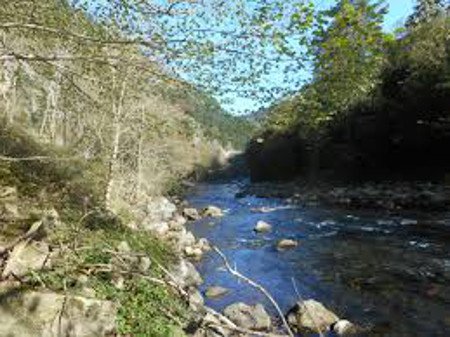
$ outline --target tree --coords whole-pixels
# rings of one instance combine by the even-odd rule
[[[417,0],[416,4],[413,11],[413,14],[408,18],[406,26],[409,27],[414,27],[425,22],[429,23],[432,19],[445,12],[444,0]]]
[[[312,52],[314,57],[314,85],[318,92],[327,92],[320,99],[321,109],[317,118],[326,120],[345,110],[360,98],[368,93],[375,85],[383,60],[384,45],[385,35],[382,30],[383,17],[386,11],[383,1],[353,0],[341,0],[335,7],[324,13],[325,21],[330,23],[321,26],[318,30]]]

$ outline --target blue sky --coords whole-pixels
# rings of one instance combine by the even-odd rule
[[[385,20],[384,29],[387,31],[391,31],[400,26],[401,26],[407,17],[412,11],[415,1],[416,0],[385,0],[389,7],[389,13],[386,15]],[[262,105],[257,101],[246,98],[229,96],[232,98],[233,102],[229,104],[223,104],[224,108],[234,114],[243,114],[249,111],[253,111],[258,110]],[[327,8],[334,4],[335,0],[316,0],[317,5],[322,8]],[[269,76],[272,80],[280,77],[281,75],[277,73],[269,74]],[[305,72],[304,77],[308,75],[306,70]]]

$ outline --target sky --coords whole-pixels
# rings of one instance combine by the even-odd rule
[[[385,0],[389,7],[389,11],[385,18],[384,28],[387,32],[391,31],[400,26],[411,13],[415,2],[415,0]],[[251,111],[255,111],[262,107],[260,102],[246,98],[238,97],[232,97],[232,95],[227,97],[232,99],[232,103],[223,104],[223,107],[228,111],[234,114],[242,115]],[[316,5],[322,8],[327,8],[334,4],[335,0],[316,0]],[[268,75],[273,81],[282,76],[281,74],[273,73]],[[309,73],[305,70],[303,76],[307,77]]]

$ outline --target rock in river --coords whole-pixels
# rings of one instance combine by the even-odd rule
[[[209,287],[206,291],[205,296],[209,298],[218,298],[223,296],[227,294],[229,291],[228,289],[218,286],[211,286],[213,287]]]
[[[195,221],[200,219],[200,215],[197,210],[198,209],[192,208],[185,208],[183,211],[183,216],[187,218],[189,220]]]
[[[277,249],[280,250],[280,251],[294,248],[298,246],[298,242],[294,240],[290,239],[282,239],[284,240],[280,240],[277,244]]]
[[[271,231],[272,227],[273,226],[264,221],[260,220],[261,221],[258,221],[254,229],[255,232],[260,233],[267,232]]]
[[[287,319],[290,325],[295,329],[301,331],[311,331],[317,333],[327,331],[336,323],[340,320],[334,313],[329,310],[320,302],[311,299],[302,302],[298,302],[295,307],[290,310],[287,316]]]
[[[255,306],[251,306],[240,302],[231,305],[225,308],[224,315],[237,325],[243,328],[258,331],[266,331],[270,330],[271,326],[271,319],[270,317],[261,304],[256,304]]]
[[[210,206],[207,207],[202,211],[202,215],[206,217],[221,217],[224,215],[222,210],[218,207],[210,205]]]

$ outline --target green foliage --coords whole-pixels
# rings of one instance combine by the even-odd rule
[[[269,109],[264,128],[275,133],[262,145],[253,144],[250,149],[254,152],[249,156],[256,160],[252,165],[257,168],[259,163],[274,162],[269,158],[261,159],[265,154],[274,155],[282,150],[273,150],[274,142],[281,144],[287,149],[296,148],[292,157],[299,156],[292,165],[300,167],[296,172],[304,171],[305,164],[312,171],[319,169],[334,173],[338,176],[363,176],[369,172],[376,174],[386,174],[401,170],[424,174],[431,169],[440,178],[450,166],[445,152],[449,145],[450,63],[450,19],[438,2],[434,2],[436,14],[425,15],[419,24],[408,25],[396,35],[383,34],[381,27],[384,10],[377,1],[343,1],[320,17],[321,26],[316,37],[312,54],[315,66],[312,80],[297,93],[280,101]],[[418,3],[415,15],[423,9],[426,1]]]

